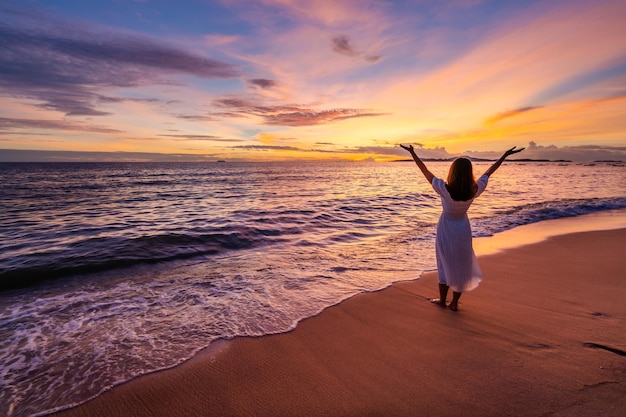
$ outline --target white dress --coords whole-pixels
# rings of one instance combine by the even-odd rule
[[[472,245],[472,232],[467,212],[472,203],[486,188],[489,176],[483,175],[476,181],[478,188],[473,200],[464,201],[454,201],[447,190],[445,181],[436,177],[432,180],[433,189],[441,196],[443,211],[437,224],[436,247],[436,255],[439,283],[448,285],[454,292],[462,292],[469,291],[477,287],[483,278]]]

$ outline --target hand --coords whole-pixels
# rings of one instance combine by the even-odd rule
[[[400,148],[401,147],[406,150],[412,153],[414,152],[414,149],[412,145],[405,146],[405,145],[400,144]]]
[[[514,147],[506,151],[504,155],[506,157],[513,154],[518,153],[524,150],[526,148],[522,148],[516,149],[515,145]]]

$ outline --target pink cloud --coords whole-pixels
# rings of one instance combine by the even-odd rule
[[[380,15],[381,11],[384,10],[383,3],[375,1],[363,0],[344,0],[340,1],[332,0],[261,0],[264,4],[277,7],[298,20],[325,25],[329,27],[343,25],[349,23],[370,21]]]
[[[421,84],[442,90],[449,95],[470,97],[494,95],[511,103],[522,103],[535,95],[556,85],[588,73],[601,70],[616,64],[621,59],[626,48],[626,32],[623,27],[626,16],[626,3],[613,1],[596,4],[577,2],[541,13],[537,10],[530,10],[516,21],[503,22],[490,36],[487,40],[447,67],[436,72]]]

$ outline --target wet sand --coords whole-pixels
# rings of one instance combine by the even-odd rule
[[[626,408],[626,229],[566,234],[536,243],[479,257],[485,279],[479,288],[462,296],[458,313],[437,307],[426,300],[437,295],[436,273],[427,273],[419,280],[399,283],[379,292],[358,295],[300,323],[294,331],[278,335],[221,341],[177,368],[144,376],[114,388],[84,405],[55,415],[64,416],[489,416],[620,416]]]

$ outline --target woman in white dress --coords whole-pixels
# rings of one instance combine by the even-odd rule
[[[417,165],[428,181],[441,198],[443,210],[437,225],[436,246],[436,255],[440,298],[430,301],[445,308],[449,287],[453,292],[453,298],[448,308],[457,312],[459,299],[462,293],[476,288],[483,278],[472,247],[472,234],[467,211],[476,197],[480,195],[485,189],[490,175],[494,173],[509,155],[521,152],[524,148],[518,149],[514,147],[506,151],[499,160],[492,165],[476,182],[474,178],[471,161],[466,158],[458,158],[451,165],[446,182],[434,176],[416,154],[412,145],[407,146],[399,145],[404,149],[409,151]]]

